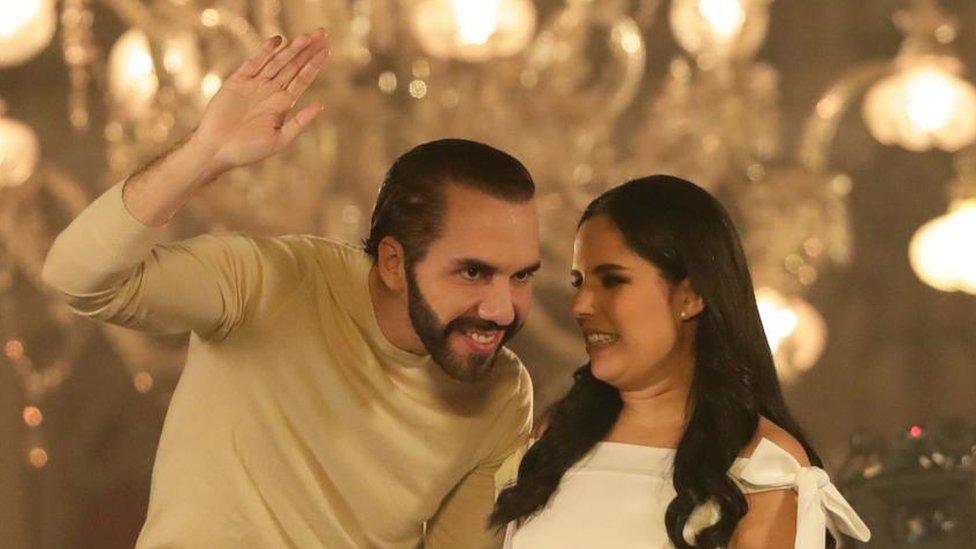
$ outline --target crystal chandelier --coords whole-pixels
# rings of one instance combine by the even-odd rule
[[[956,178],[950,185],[950,205],[947,213],[922,225],[913,236],[909,248],[909,257],[913,270],[923,282],[941,291],[950,292],[960,291],[976,295],[976,252],[972,243],[976,235],[976,147],[972,147],[956,158]]]
[[[957,33],[955,21],[939,11],[935,1],[915,0],[912,11],[899,12],[894,19],[906,36],[900,51],[891,66],[893,72],[873,84],[866,94],[862,111],[863,117],[871,134],[883,144],[896,144],[913,151],[922,151],[935,147],[949,151],[955,151],[976,141],[976,88],[962,77],[962,64],[949,48]]]
[[[69,76],[69,122],[78,131],[97,131],[107,143],[108,170],[98,187],[109,186],[192,130],[221,81],[264,37],[326,26],[332,52],[329,68],[306,95],[328,106],[313,127],[288,151],[261,164],[229,173],[189,204],[188,215],[170,224],[175,237],[202,230],[234,229],[252,233],[320,233],[356,241],[365,233],[375,193],[391,160],[418,142],[451,135],[489,142],[521,158],[536,178],[547,268],[540,274],[535,311],[522,336],[547,351],[553,364],[578,362],[583,348],[563,317],[575,220],[584,205],[598,193],[626,178],[664,171],[698,182],[720,196],[738,219],[757,284],[764,322],[781,376],[790,381],[812,366],[822,351],[827,334],[819,314],[802,297],[826,266],[849,259],[848,177],[828,171],[825,164],[792,159],[780,150],[778,72],[755,58],[769,28],[769,0],[675,0],[665,12],[657,0],[618,1],[562,0],[544,5],[527,0],[156,0],[100,0],[127,28],[112,45],[96,43],[92,0],[60,1],[61,48]],[[4,273],[44,297],[37,279],[38,260],[59,227],[47,225],[41,211],[59,210],[61,223],[77,214],[99,189],[79,183],[37,154],[30,129],[0,118],[0,209],[21,212],[0,229]],[[25,61],[51,41],[54,1],[20,0],[0,6],[0,67]],[[152,395],[155,375],[172,375],[181,350],[130,331],[97,327],[129,367],[135,389]],[[658,14],[667,18],[682,53],[671,60],[664,82],[648,86],[645,35]],[[0,343],[10,343],[8,359],[31,365],[23,374],[55,371],[31,358],[41,351],[13,324],[1,328]],[[22,417],[34,433],[44,417],[39,402],[29,401]],[[31,442],[32,466],[44,466],[44,443]],[[0,302],[13,302],[13,294],[2,292]],[[16,247],[37,251],[8,254]],[[31,226],[36,238],[22,237]],[[71,355],[56,363],[71,365]],[[104,104],[88,104],[97,95]]]

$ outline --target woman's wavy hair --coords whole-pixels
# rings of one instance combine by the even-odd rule
[[[657,267],[668,282],[674,285],[688,278],[705,303],[705,308],[698,316],[694,347],[695,365],[689,400],[689,421],[676,450],[672,480],[677,494],[666,509],[665,524],[669,538],[677,548],[725,546],[748,508],[745,497],[727,473],[734,460],[754,437],[761,414],[790,433],[801,443],[813,464],[821,466],[821,460],[788,413],[758,311],[752,283],[740,240],[726,211],[717,200],[700,187],[677,177],[656,175],[627,182],[602,194],[588,205],[577,227],[597,216],[606,216],[621,232],[629,248]],[[547,503],[565,472],[606,436],[616,421],[623,404],[618,389],[594,377],[588,364],[576,370],[571,390],[549,410],[547,429],[525,455],[519,467],[517,483],[501,491],[489,521],[494,527],[529,518]],[[684,526],[695,507],[712,499],[720,508],[720,521],[698,533],[692,546],[683,537]]]

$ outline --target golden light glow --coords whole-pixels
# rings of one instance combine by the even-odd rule
[[[483,61],[493,58],[510,56],[520,51],[529,43],[535,32],[537,16],[533,3],[529,0],[421,0],[415,7],[411,20],[414,35],[425,51],[434,57],[458,59],[468,61]]]
[[[457,23],[457,32],[459,41],[464,44],[484,45],[494,33],[498,30],[501,0],[450,0]]]
[[[10,340],[5,343],[4,351],[5,356],[12,360],[18,360],[24,356],[24,347],[22,342],[18,340]]]
[[[139,372],[133,376],[133,383],[136,390],[140,393],[147,393],[152,389],[154,382],[152,375],[147,372]]]
[[[669,20],[673,32],[677,41],[682,48],[699,58],[699,63],[712,62],[716,59],[741,59],[751,57],[763,42],[768,26],[768,3],[772,0],[674,0],[671,4]]]
[[[877,140],[885,144],[896,144],[913,151],[922,151],[936,147],[949,151],[954,151],[976,141],[976,87],[958,76],[953,69],[957,65],[950,59],[930,59],[915,65],[909,66],[888,77],[877,82],[866,94],[862,112],[867,127]]]
[[[209,101],[219,90],[222,84],[222,80],[220,76],[212,72],[206,74],[201,81],[201,92],[205,101]]]
[[[39,469],[45,467],[48,462],[49,458],[48,454],[45,449],[38,447],[32,447],[28,453],[28,460],[31,466]]]
[[[822,354],[826,341],[826,324],[818,312],[807,302],[799,298],[789,298],[770,288],[759,288],[756,292],[757,303],[764,330],[773,355],[778,374],[785,381],[790,381],[811,368]]]
[[[909,258],[913,269],[922,281],[939,290],[947,292],[960,291],[976,295],[976,253],[972,245],[973,236],[976,235],[976,198],[955,202],[947,214],[932,220],[920,227],[913,237],[909,247]]]
[[[150,52],[149,42],[145,34],[138,30],[132,29],[123,34],[114,45],[109,56],[109,88],[114,100],[132,114],[143,112],[150,106],[158,89],[159,83]]]
[[[38,427],[43,421],[43,415],[40,409],[35,406],[26,406],[23,411],[22,416],[26,425],[33,428]]]
[[[55,32],[56,20],[53,0],[2,0],[0,4],[0,67],[13,66],[27,61],[45,48],[50,42]]]
[[[699,0],[698,9],[717,37],[722,40],[727,40],[738,34],[741,30],[745,21],[745,13],[741,0]]]
[[[39,147],[38,140],[33,130],[28,126],[18,121],[6,118],[0,118],[0,188],[20,185],[27,181],[33,173],[39,158]]]

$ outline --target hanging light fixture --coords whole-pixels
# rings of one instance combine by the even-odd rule
[[[437,58],[478,62],[494,58],[511,56],[525,48],[532,38],[536,29],[537,13],[531,0],[426,0],[417,4],[412,19],[412,25],[415,37],[426,52]]]
[[[812,368],[821,355],[826,343],[826,323],[816,309],[803,299],[796,297],[787,297],[768,287],[756,289],[756,297],[761,319],[779,376],[785,381],[790,381]]]
[[[681,47],[691,54],[697,57],[699,63],[712,64],[719,60],[744,59],[753,56],[764,41],[769,22],[768,5],[772,0],[675,0],[671,5],[669,20],[674,36]]]
[[[948,292],[960,291],[976,295],[976,248],[972,245],[976,234],[976,147],[957,154],[955,161],[957,176],[950,185],[952,199],[947,213],[924,224],[916,231],[909,245],[909,260],[914,271],[923,282],[941,291]]]
[[[916,0],[910,10],[898,12],[895,16],[895,23],[906,35],[900,51],[893,63],[893,72],[874,83],[867,92],[861,113],[871,134],[882,144],[896,144],[914,152],[937,148],[948,151],[956,151],[976,141],[976,87],[962,77],[963,65],[949,48],[957,34],[955,21],[940,11],[935,0]]]
[[[960,77],[961,63],[952,56],[904,59],[898,72],[879,81],[867,92],[863,108],[863,117],[870,132],[879,142],[890,145],[896,144],[913,151],[924,151],[935,147],[948,151],[955,151],[976,140],[976,87]]]
[[[0,68],[20,64],[35,56],[49,44],[55,32],[56,22],[54,0],[5,0],[0,3]]]

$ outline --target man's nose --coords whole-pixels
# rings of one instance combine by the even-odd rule
[[[483,319],[491,321],[501,326],[507,326],[513,323],[515,318],[515,309],[512,295],[512,291],[508,280],[502,277],[498,277],[486,290],[486,294],[479,305],[478,310],[478,316]]]

